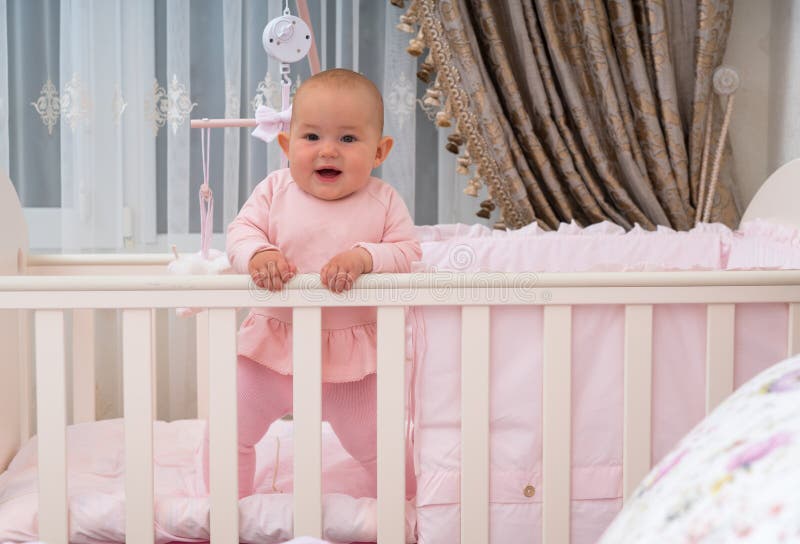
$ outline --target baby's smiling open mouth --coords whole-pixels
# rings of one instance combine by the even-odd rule
[[[322,168],[317,170],[316,171],[317,175],[324,181],[332,181],[336,180],[341,173],[341,171],[333,168]]]

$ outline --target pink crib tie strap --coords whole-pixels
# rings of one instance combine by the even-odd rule
[[[266,142],[270,142],[274,140],[279,132],[290,123],[292,111],[291,105],[282,111],[277,111],[270,107],[261,105],[258,108],[255,116],[257,124],[256,129],[252,132],[252,136],[259,138]]]

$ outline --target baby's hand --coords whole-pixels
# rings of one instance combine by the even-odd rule
[[[372,268],[372,258],[370,253],[364,248],[358,247],[341,253],[332,258],[320,271],[321,282],[333,292],[340,293],[350,289],[357,278],[362,274],[371,272]]]
[[[265,288],[271,291],[278,291],[282,289],[284,283],[288,282],[294,275],[297,271],[296,266],[288,262],[281,252],[277,250],[266,250],[255,253],[248,264],[248,271],[255,284],[261,288]]]

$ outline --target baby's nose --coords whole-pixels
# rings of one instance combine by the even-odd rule
[[[331,143],[327,143],[322,146],[320,151],[320,155],[324,157],[333,157],[337,155],[336,145],[330,144]]]

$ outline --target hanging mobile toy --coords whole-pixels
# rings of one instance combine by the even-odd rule
[[[312,44],[312,32],[302,19],[290,14],[287,1],[282,15],[268,22],[262,34],[262,43],[266,53],[280,62],[282,100],[281,111],[277,111],[270,107],[263,105],[258,107],[256,114],[257,127],[252,135],[267,142],[273,141],[279,132],[287,130],[291,119],[290,91],[291,84],[289,63],[297,62],[307,56]],[[287,164],[287,158],[282,154],[281,168],[285,168]]]
[[[259,106],[256,112],[255,129],[252,135],[268,142],[274,140],[279,132],[287,130],[291,119],[290,88],[291,84],[289,63],[296,62],[304,58],[308,53],[312,44],[312,34],[307,24],[300,18],[291,15],[287,1],[282,15],[268,22],[262,36],[262,42],[266,52],[280,62],[282,101],[281,111],[277,111],[267,106]],[[208,122],[206,118],[201,125],[201,146],[204,178],[199,193],[201,225],[201,249],[198,253],[180,256],[174,244],[171,248],[176,258],[168,264],[168,270],[175,274],[207,275],[223,273],[231,268],[227,258],[223,252],[209,248],[213,231],[213,195],[209,185],[210,135],[211,126],[223,127],[230,126],[252,126],[252,120],[225,120]],[[193,315],[201,310],[190,308],[177,308],[177,314],[183,316]],[[298,0],[298,5],[307,12],[307,6],[303,0]],[[287,158],[282,154],[282,167],[287,167]]]

